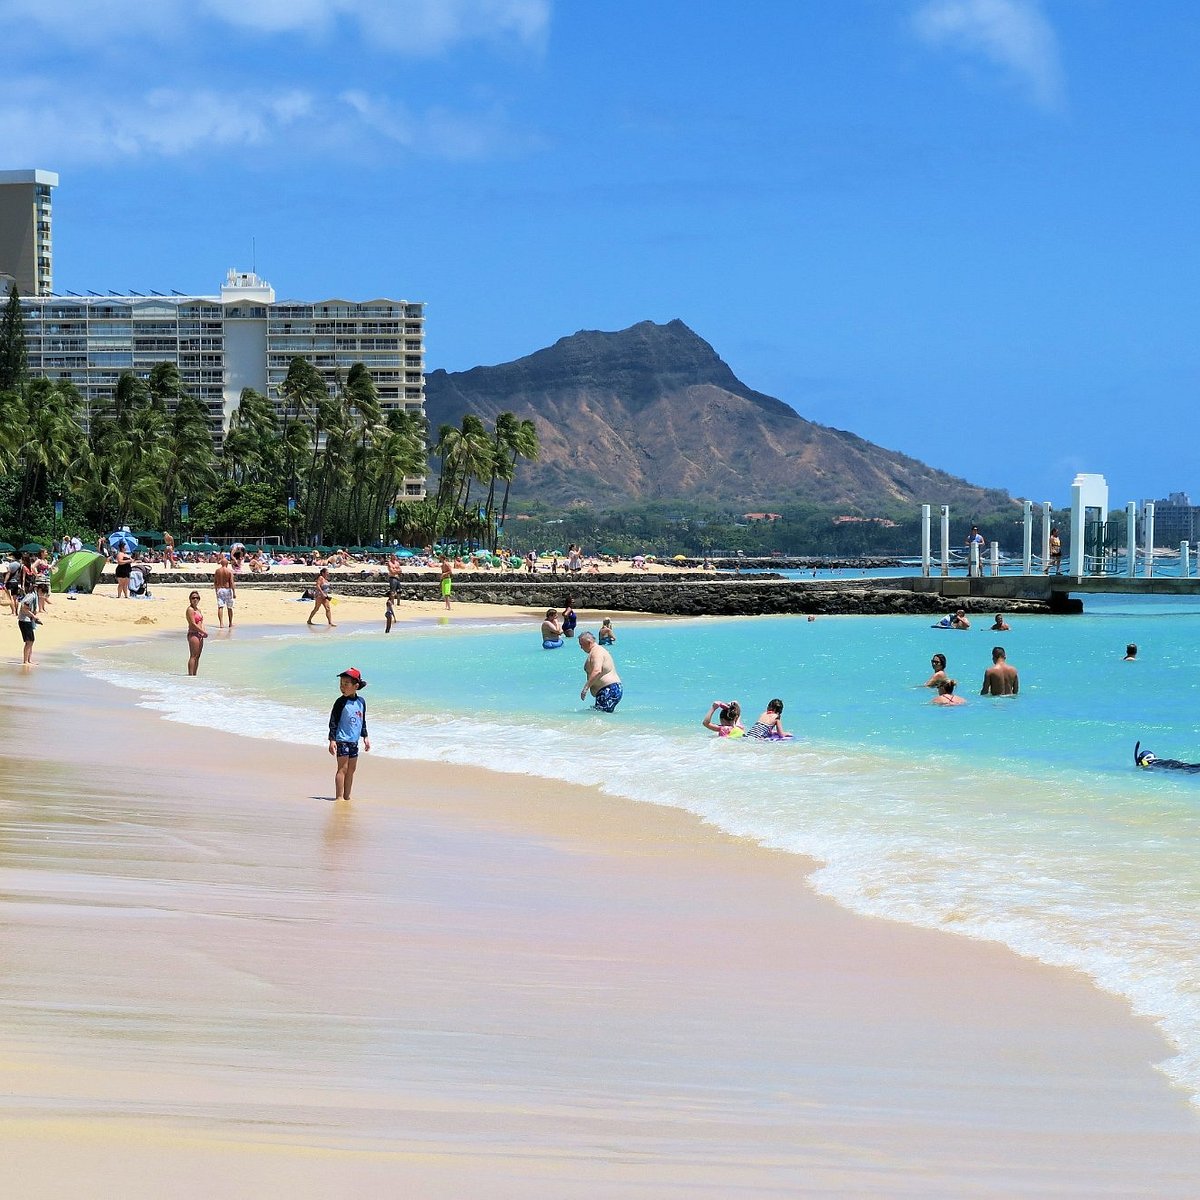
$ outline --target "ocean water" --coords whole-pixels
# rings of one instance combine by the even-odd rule
[[[394,630],[341,628],[335,635],[289,630],[209,640],[198,679],[185,677],[183,638],[88,651],[87,672],[141,693],[142,702],[173,719],[276,741],[323,745],[338,671],[355,664],[365,673],[373,751],[361,770],[384,771],[380,758],[464,763],[599,786],[608,795],[681,807],[730,832],[821,861],[812,885],[851,910],[1003,943],[1025,956],[1083,971],[1159,1024],[1175,1051],[1160,1067],[1200,1101],[1200,775],[1140,771],[1132,763],[1136,739],[1162,756],[1200,761],[1200,598],[1089,598],[1086,616],[1012,616],[1010,632],[936,630],[916,617],[776,617],[616,622],[625,698],[615,715],[600,715],[579,700],[583,657],[576,644],[545,653],[534,624],[433,619]],[[777,744],[717,739],[699,725],[712,700],[739,700],[748,725],[773,695],[785,700],[783,722],[795,739]],[[979,697],[981,677],[998,642],[1022,675],[1019,697]],[[944,652],[967,705],[948,709],[932,705],[923,683],[935,651]],[[1129,640],[1141,647],[1137,662],[1121,661]]]

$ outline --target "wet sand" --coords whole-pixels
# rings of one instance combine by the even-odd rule
[[[319,728],[310,752],[171,723],[135,706],[133,694],[80,678],[65,652],[39,642],[40,666],[26,673],[12,663],[14,630],[1,645],[8,754],[0,765],[0,1177],[14,1197],[412,1197],[1195,1196],[1200,1178],[1200,1116],[1151,1064],[1170,1053],[1154,1029],[1077,975],[1024,961],[998,947],[848,914],[806,888],[811,863],[720,834],[688,815],[543,780],[362,757],[353,805],[331,804],[332,767]]]

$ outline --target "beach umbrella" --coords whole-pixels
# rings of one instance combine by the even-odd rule
[[[137,541],[155,545],[165,544],[165,536],[160,532],[138,532],[133,535]]]
[[[415,552],[411,549],[400,547],[402,548],[397,548],[392,551],[398,558],[407,558],[415,556]]]
[[[0,552],[14,553],[16,550],[15,546],[7,542],[0,542]]]
[[[19,553],[26,553],[37,554],[44,548],[38,543],[29,542],[20,547]]]
[[[137,538],[131,533],[127,531],[116,531],[107,535],[107,541],[111,547],[116,548],[119,544],[124,543],[126,550],[130,551],[138,549],[139,545]]]
[[[72,588],[78,592],[91,594],[107,562],[105,556],[91,550],[80,550],[62,556],[51,570],[49,581],[52,592],[65,592]]]
[[[673,561],[687,561],[687,556],[682,554],[678,554],[673,557]]]

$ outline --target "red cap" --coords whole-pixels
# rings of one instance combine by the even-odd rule
[[[340,678],[346,678],[352,681],[360,688],[367,686],[366,682],[357,668],[349,668],[338,674]]]

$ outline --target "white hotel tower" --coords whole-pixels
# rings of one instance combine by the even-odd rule
[[[363,362],[377,384],[383,410],[424,411],[424,303],[386,299],[367,300],[276,301],[273,288],[255,274],[230,270],[218,295],[48,295],[23,297],[30,375],[73,381],[90,407],[113,394],[119,374],[129,370],[144,378],[159,362],[174,362],[188,392],[207,406],[217,439],[224,435],[243,388],[251,387],[270,397],[281,415],[283,410],[279,390],[293,357],[303,357],[316,367],[332,393],[354,363]],[[409,479],[403,483],[406,499],[424,496],[424,479]]]

